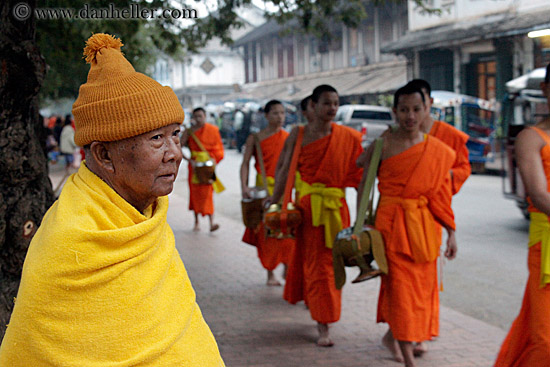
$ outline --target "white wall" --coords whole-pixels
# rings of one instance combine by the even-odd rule
[[[409,19],[409,30],[412,31],[446,24],[469,18],[481,17],[486,15],[505,12],[531,12],[540,9],[550,10],[550,0],[432,0],[426,2],[432,4],[436,8],[442,9],[442,16],[431,14],[421,14],[418,8],[413,1],[409,1],[408,5],[409,9],[408,13]]]
[[[204,53],[192,56],[190,64],[185,64],[185,87],[215,85],[222,85],[243,84],[245,80],[244,71],[244,63],[242,57],[238,54],[226,52],[218,53]],[[200,66],[207,58],[213,63],[214,68],[207,74]]]

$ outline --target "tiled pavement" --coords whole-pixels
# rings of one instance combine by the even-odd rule
[[[331,348],[319,348],[314,344],[317,334],[315,325],[303,303],[294,306],[286,303],[282,298],[282,287],[265,287],[266,275],[257,258],[255,248],[240,242],[244,228],[239,218],[216,217],[222,228],[211,235],[205,229],[198,233],[191,232],[192,215],[187,209],[187,188],[185,177],[179,177],[174,192],[170,196],[169,222],[175,233],[177,245],[197,295],[197,299],[206,320],[215,336],[227,367],[293,367],[297,366],[344,367],[389,367],[402,365],[390,359],[389,353],[381,346],[380,341],[387,328],[385,324],[375,324],[377,294],[379,286],[378,279],[355,285],[347,283],[344,288],[341,320],[330,327],[335,346]],[[445,307],[441,307],[440,336],[436,341],[428,343],[429,352],[417,360],[419,367],[491,367],[506,331]],[[55,187],[61,176],[62,172],[54,172],[51,176]],[[355,268],[348,271],[348,280],[355,275]],[[280,266],[276,271],[279,278],[283,270]],[[204,219],[203,229],[207,224]]]
[[[355,285],[347,283],[344,288],[341,320],[331,327],[331,334],[336,346],[329,348],[319,348],[314,344],[317,333],[315,325],[303,303],[294,306],[286,303],[282,298],[282,287],[265,287],[266,275],[257,258],[255,248],[241,242],[243,227],[239,218],[217,217],[221,227],[219,231],[211,234],[204,229],[198,233],[192,233],[192,214],[187,211],[187,193],[179,179],[179,186],[170,197],[169,221],[175,233],[178,247],[196,292],[199,305],[218,342],[223,357],[228,367],[285,367],[304,366],[381,367],[402,365],[390,359],[390,355],[379,342],[388,327],[383,324],[375,324],[377,294],[379,286],[379,279]],[[418,367],[490,367],[505,335],[505,331],[442,306],[441,311],[441,330],[439,340],[429,343],[429,352],[418,360]],[[355,275],[355,268],[348,271],[348,280]],[[282,271],[280,266],[276,271],[279,277]]]

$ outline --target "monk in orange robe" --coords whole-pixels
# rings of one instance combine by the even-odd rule
[[[469,161],[469,152],[466,144],[469,138],[468,134],[461,131],[449,124],[438,120],[434,120],[429,113],[421,125],[421,131],[437,138],[454,150],[456,154],[456,158],[451,169],[451,178],[450,182],[453,196],[460,191],[460,189],[471,173],[471,167]],[[427,81],[420,79],[414,79],[408,83],[420,89],[424,94],[428,110],[429,112],[433,103],[433,99],[431,96],[431,86]]]
[[[361,134],[355,130],[333,123],[339,104],[339,98],[335,89],[327,85],[321,85],[314,90],[310,100],[316,117],[304,127],[295,128],[287,140],[281,156],[282,162],[276,173],[274,194],[269,202],[278,202],[282,197],[293,151],[297,138],[299,129],[303,129],[303,140],[299,156],[296,176],[297,205],[302,214],[302,222],[296,232],[296,247],[288,271],[283,298],[292,304],[305,300],[313,320],[317,321],[319,336],[317,343],[320,347],[334,345],[329,336],[328,324],[339,320],[341,311],[341,290],[336,289],[333,269],[332,244],[338,231],[350,225],[350,219],[344,191],[346,187],[357,187],[363,171],[354,164],[361,151]]]
[[[268,124],[266,128],[256,134],[260,144],[267,182],[268,195],[273,195],[274,179],[277,163],[285,141],[289,134],[282,129],[285,119],[285,109],[281,102],[276,100],[271,100],[266,104],[264,111]],[[279,239],[268,237],[264,226],[262,222],[256,229],[247,228],[241,241],[257,247],[258,256],[262,265],[267,271],[267,286],[280,286],[281,284],[276,278],[273,271],[280,263],[287,265],[290,261],[295,243],[294,239]],[[248,181],[249,177],[249,166],[251,158],[255,156],[255,168],[257,172],[256,181],[256,189],[264,186],[262,179],[258,153],[255,148],[255,135],[250,135],[247,139],[240,172],[241,176],[242,198],[251,198],[253,188],[249,187]]]
[[[468,134],[465,133],[445,122],[433,119],[429,112],[420,127],[421,131],[437,138],[450,147],[455,152],[456,157],[450,172],[450,176],[446,180],[446,185],[448,185],[453,195],[457,194],[464,183],[471,174],[471,168],[469,160],[469,152],[466,144],[469,138]],[[431,111],[431,107],[433,103],[433,99],[431,96],[431,87],[429,83],[422,79],[414,79],[407,84],[421,89],[424,95],[428,112]],[[435,298],[434,315],[434,321],[432,325],[434,329],[432,332],[436,336],[439,332],[439,296]],[[427,347],[424,343],[420,343],[414,347],[415,355],[421,355],[427,351]],[[439,224],[437,229],[441,231]]]
[[[528,196],[530,217],[528,264],[529,274],[521,310],[504,341],[494,367],[517,367],[548,366],[550,361],[550,237],[550,120],[548,118],[534,127],[525,129],[518,135],[515,145],[515,150],[518,167]],[[546,70],[546,79],[540,86],[550,106],[550,63]]]
[[[200,230],[199,219],[199,214],[203,216],[209,216],[210,230],[212,232],[218,229],[219,225],[213,222],[214,208],[213,199],[214,185],[219,185],[219,181],[212,184],[199,184],[194,180],[193,167],[197,162],[205,161],[204,157],[208,157],[218,163],[224,158],[224,148],[218,128],[212,124],[206,123],[206,113],[204,109],[199,107],[193,110],[192,116],[193,122],[192,126],[190,130],[201,143],[208,154],[206,155],[199,145],[191,135],[189,131],[185,130],[181,138],[181,146],[187,145],[191,152],[191,158],[183,157],[190,162],[188,165],[189,173],[188,177],[190,192],[189,210],[194,211],[195,218],[194,231]]]
[[[415,366],[412,343],[428,340],[435,335],[433,323],[439,320],[433,316],[439,311],[435,301],[438,296],[436,259],[439,255],[441,236],[437,223],[445,227],[449,236],[445,254],[450,260],[456,256],[456,247],[454,215],[450,206],[450,186],[444,184],[455,159],[455,153],[446,145],[437,139],[421,132],[420,125],[428,112],[421,90],[409,85],[397,90],[394,99],[394,110],[399,128],[385,135],[381,162],[378,173],[380,198],[376,216],[375,226],[383,235],[389,272],[382,276],[378,307],[377,321],[389,323],[389,329],[383,339],[383,343],[398,361],[404,361],[407,367]],[[367,151],[367,162],[364,172],[368,169],[374,144]]]

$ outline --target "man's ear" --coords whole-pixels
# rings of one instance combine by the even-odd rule
[[[93,158],[95,162],[101,169],[114,174],[114,167],[112,159],[113,148],[113,144],[106,142],[95,142],[97,141],[91,143],[90,147],[90,151]]]

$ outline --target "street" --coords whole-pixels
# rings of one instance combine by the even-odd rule
[[[461,190],[453,199],[453,205],[457,226],[458,255],[456,259],[445,263],[443,276],[444,290],[441,294],[442,304],[478,319],[507,330],[519,311],[527,276],[527,251],[528,221],[524,219],[514,202],[503,197],[500,177],[474,174],[470,176]],[[226,192],[215,196],[216,214],[240,220],[240,192],[239,171],[242,155],[234,150],[226,150],[226,157],[218,167],[218,172],[226,187]],[[354,218],[356,196],[355,189],[347,189],[346,194],[352,215]],[[180,172],[179,183],[186,176],[187,172],[182,164]],[[187,218],[193,218],[190,212]]]
[[[240,242],[244,229],[241,221],[239,171],[242,155],[229,149],[217,172],[227,189],[221,195],[215,195],[216,221],[222,226],[218,232],[207,233],[207,218],[202,219],[202,232],[193,233],[193,214],[187,210],[188,202],[187,167],[182,164],[170,201],[168,220],[175,233],[177,245],[197,295],[197,299],[206,320],[213,332],[227,366],[246,367],[343,366],[399,366],[379,342],[388,327],[384,324],[376,324],[376,307],[380,280],[376,279],[356,285],[349,283],[358,270],[347,268],[348,281],[343,290],[341,320],[331,326],[331,334],[336,344],[332,349],[315,347],[317,331],[304,304],[290,305],[282,299],[282,287],[265,287],[266,274],[257,257],[255,248]],[[492,364],[508,328],[519,310],[526,279],[527,232],[528,224],[514,204],[502,197],[500,176],[472,175],[453,202],[457,220],[459,249],[458,258],[444,265],[444,290],[441,294],[440,338],[427,344],[430,352],[417,361],[424,367],[486,367]],[[351,213],[355,211],[355,191],[346,191]],[[62,175],[62,171],[54,167],[52,177],[54,187]],[[280,279],[282,271],[280,266],[275,272]]]

